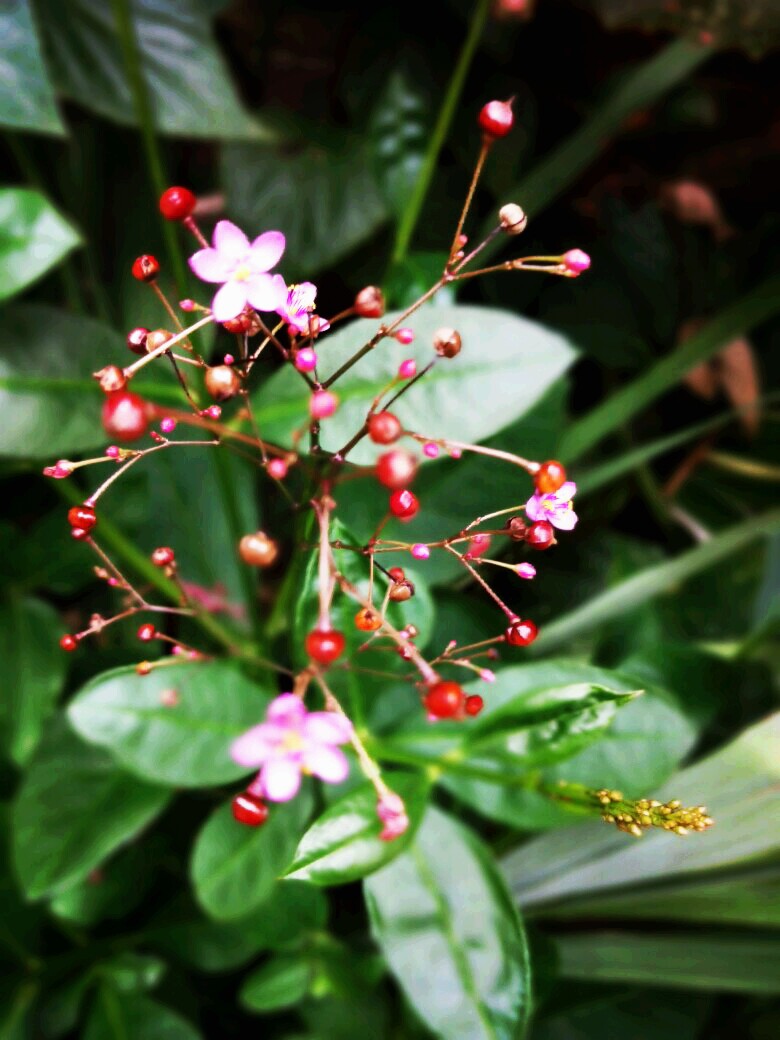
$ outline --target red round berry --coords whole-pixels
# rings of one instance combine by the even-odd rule
[[[376,474],[379,481],[385,486],[391,489],[404,489],[413,480],[417,470],[417,461],[413,455],[401,450],[394,450],[383,454],[378,458],[376,466]]]
[[[505,638],[508,643],[514,646],[524,647],[529,645],[536,639],[538,632],[537,626],[531,620],[521,620],[517,617],[509,626],[506,630],[505,634]]]
[[[555,460],[549,460],[542,463],[535,477],[535,484],[538,491],[542,494],[553,493],[560,489],[567,479],[565,470],[562,464]]]
[[[471,695],[466,698],[465,708],[466,715],[474,716],[478,715],[482,710],[484,706],[484,699],[479,695]]]
[[[364,318],[377,318],[383,316],[385,309],[385,302],[383,294],[380,288],[376,286],[367,286],[358,292],[355,298],[354,305],[354,310],[357,315]]]
[[[151,553],[151,559],[154,564],[159,567],[163,567],[168,566],[174,563],[175,557],[174,550],[169,547],[158,547]]]
[[[269,812],[267,805],[258,797],[247,791],[239,794],[234,797],[231,804],[232,813],[235,820],[243,825],[256,827],[260,826],[266,822]]]
[[[429,714],[439,719],[462,717],[466,702],[466,697],[462,688],[457,682],[446,680],[440,680],[430,685],[424,699],[424,704]]]
[[[144,356],[147,352],[147,337],[149,333],[149,329],[142,327],[136,327],[129,332],[126,337],[126,342],[129,349],[135,354],[139,356]]]
[[[407,489],[393,491],[390,497],[389,504],[389,510],[393,515],[402,520],[409,520],[413,518],[419,510],[419,501],[415,495]]]
[[[529,526],[525,533],[525,541],[533,548],[539,550],[547,550],[555,541],[555,534],[554,529],[550,523],[546,521],[537,521]]]
[[[149,282],[154,281],[158,275],[160,270],[160,264],[154,256],[145,254],[140,256],[133,262],[132,269],[133,277],[140,281]]]
[[[390,444],[398,439],[402,431],[402,425],[395,415],[386,411],[371,415],[367,422],[369,438],[376,444]]]
[[[336,660],[343,652],[345,648],[345,637],[341,631],[320,629],[314,629],[306,635],[305,646],[306,652],[310,658],[321,664],[329,664]]]
[[[75,529],[80,529],[88,533],[94,528],[97,523],[97,517],[94,509],[91,505],[85,504],[71,507],[68,512],[68,521],[71,527]]]
[[[402,567],[395,566],[388,569],[388,575],[393,578],[394,581],[403,581],[405,578],[405,573]]]
[[[512,129],[514,118],[511,103],[494,100],[484,105],[480,112],[478,119],[479,125],[485,134],[492,138],[501,138],[507,135]]]
[[[78,646],[78,642],[77,638],[70,634],[65,634],[60,638],[59,643],[61,649],[68,652],[72,652],[76,650]]]
[[[155,638],[156,634],[155,624],[150,623],[144,623],[139,628],[137,632],[137,638],[140,640],[145,642],[150,641]]]
[[[102,410],[102,423],[105,431],[114,439],[126,442],[136,440],[146,433],[149,423],[149,409],[147,403],[136,394],[130,391],[123,390],[107,395]]]
[[[159,209],[166,220],[182,220],[192,214],[196,203],[196,197],[189,189],[179,186],[173,186],[164,191],[159,200]]]

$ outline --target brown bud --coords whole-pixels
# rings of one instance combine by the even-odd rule
[[[460,353],[462,345],[460,334],[456,330],[447,327],[443,327],[434,332],[433,344],[435,352],[440,356],[448,358],[453,358]]]
[[[208,368],[205,377],[205,387],[210,396],[217,401],[225,401],[235,396],[241,388],[241,381],[239,375],[231,366],[225,365]]]
[[[410,581],[405,579],[391,585],[389,591],[389,599],[394,602],[404,602],[408,600],[414,595],[415,591],[414,584]]]
[[[526,523],[523,517],[519,516],[513,516],[506,522],[505,529],[510,538],[517,541],[525,541]]]
[[[146,352],[150,353],[159,348],[169,340],[173,338],[173,334],[167,330],[161,328],[149,332],[146,337]]]
[[[239,553],[243,562],[249,565],[263,568],[270,567],[276,560],[279,550],[278,544],[261,531],[246,535],[242,537],[239,543]]]
[[[123,370],[117,366],[111,365],[104,368],[93,374],[93,377],[98,380],[100,388],[104,393],[109,394],[124,389],[127,383],[127,379]]]
[[[385,312],[385,302],[383,294],[380,288],[376,286],[368,286],[359,291],[355,298],[354,307],[356,314],[361,317],[370,318],[378,318],[383,316]]]
[[[147,352],[146,342],[149,330],[143,327],[136,327],[129,332],[126,337],[126,342],[129,349],[138,356],[142,356]]]
[[[525,230],[528,220],[527,216],[521,207],[514,203],[510,203],[503,206],[499,212],[499,217],[501,226],[509,235],[516,235]]]

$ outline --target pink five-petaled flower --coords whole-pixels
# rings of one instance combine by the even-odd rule
[[[576,483],[567,480],[556,492],[542,494],[537,491],[526,503],[526,515],[532,521],[547,521],[559,530],[571,531],[575,526],[578,518],[573,509],[572,499],[576,491]]]
[[[287,286],[281,275],[272,275],[268,273],[278,262],[285,250],[285,236],[279,231],[267,231],[250,242],[244,232],[230,221],[222,220],[216,224],[213,235],[213,248],[204,248],[190,257],[189,265],[196,276],[207,282],[223,284],[214,297],[211,307],[214,318],[220,322],[228,321],[241,313],[247,304],[260,311],[271,312],[282,306],[287,297]]]
[[[305,282],[298,284],[293,284],[287,288],[285,300],[275,311],[300,334],[308,334],[312,331],[317,332],[327,331],[329,324],[326,320],[313,315],[317,291],[317,287],[312,282]]]
[[[352,724],[346,717],[330,712],[308,712],[302,700],[291,692],[275,697],[267,709],[266,721],[250,729],[234,741],[231,747],[231,756],[235,762],[248,768],[261,767],[258,776],[248,789],[251,793],[276,802],[288,801],[298,793],[302,773],[311,774],[328,783],[341,783],[349,772],[348,760],[338,746],[349,741],[352,734]]]

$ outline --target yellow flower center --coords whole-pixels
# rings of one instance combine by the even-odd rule
[[[296,752],[302,750],[304,746],[304,742],[301,736],[296,732],[290,732],[284,737],[283,744],[284,751]]]
[[[238,281],[246,281],[251,277],[252,273],[251,269],[246,265],[241,265],[234,271],[233,278]]]

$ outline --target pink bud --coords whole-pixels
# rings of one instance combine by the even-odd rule
[[[420,560],[427,560],[430,556],[430,550],[427,545],[420,543],[415,543],[411,549],[411,553],[414,558]]]
[[[393,792],[388,792],[382,796],[377,805],[377,814],[380,820],[387,822],[393,818],[405,813],[405,805],[401,797]]]
[[[449,454],[452,459],[460,459],[462,456],[462,450],[458,448],[453,448],[449,450]]]
[[[46,467],[43,472],[45,476],[57,479],[63,479],[68,477],[73,471],[73,465],[69,460],[61,459],[52,467]]]
[[[417,371],[416,363],[414,359],[406,359],[400,364],[398,371],[398,377],[402,379],[411,379],[416,375]]]
[[[469,539],[468,548],[468,555],[472,558],[478,557],[485,553],[490,546],[491,542],[491,537],[487,534],[477,534]]]
[[[224,355],[223,361],[224,365],[229,366],[233,364],[235,360],[233,355],[228,353]]]
[[[176,427],[176,420],[170,417],[164,417],[160,423],[160,429],[166,434],[172,433]]]
[[[393,337],[403,345],[409,345],[414,341],[415,335],[413,329],[406,327],[404,327],[397,330]]]
[[[111,587],[117,587],[119,583],[117,578],[113,577],[109,577],[107,580],[107,584]]]
[[[382,841],[392,841],[403,835],[409,827],[409,821],[407,816],[404,814],[394,818],[386,823],[379,836]]]
[[[496,678],[495,674],[492,670],[488,669],[482,669],[479,674],[481,679],[486,682],[491,683],[495,682]]]
[[[184,648],[178,644],[174,644],[172,648],[171,653],[176,656],[181,656],[184,652]]]
[[[215,421],[220,419],[222,412],[221,408],[217,405],[212,405],[206,409],[206,413],[207,417]]]
[[[325,390],[319,390],[312,394],[309,403],[309,410],[312,418],[319,419],[325,418],[331,416],[336,410],[338,406],[338,398],[332,392]]]
[[[572,249],[563,254],[562,259],[566,271],[570,276],[575,277],[581,273],[589,269],[591,262],[591,258],[586,253],[579,249]]]
[[[432,442],[426,442],[423,447],[423,454],[427,457],[432,459],[437,457],[440,452],[439,446]]]
[[[306,372],[312,371],[317,367],[318,359],[316,352],[311,347],[304,347],[297,351],[295,358],[295,366],[299,371]]]
[[[114,445],[109,445],[105,451],[105,455],[110,458],[114,459],[118,458],[120,454],[120,450],[118,446]]]
[[[274,458],[269,460],[267,467],[267,471],[270,476],[277,480],[281,480],[285,478],[288,472],[288,464],[281,458]]]
[[[187,298],[180,301],[179,305],[182,310],[186,312],[192,312],[195,308],[195,302],[191,299]]]
[[[524,562],[525,563],[518,564],[516,568],[516,572],[519,577],[523,579],[530,580],[536,576],[536,569],[534,565],[530,563]]]

